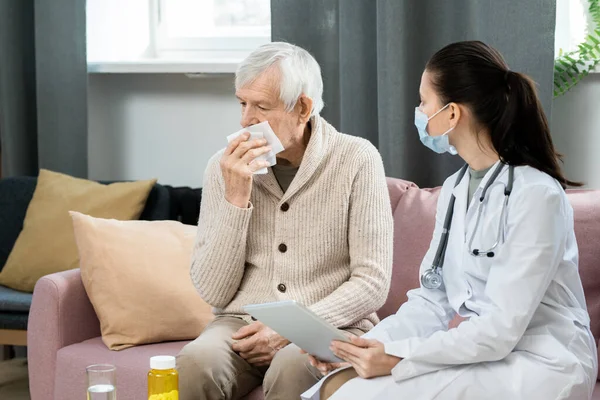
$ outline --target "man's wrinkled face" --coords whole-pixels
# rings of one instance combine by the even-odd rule
[[[298,106],[288,113],[284,104],[280,99],[279,84],[280,73],[277,67],[271,67],[261,74],[258,78],[236,91],[236,95],[241,106],[241,119],[240,123],[242,127],[246,127],[257,124],[261,122],[268,121],[273,130],[285,148],[289,148],[293,142],[293,138],[302,134]]]

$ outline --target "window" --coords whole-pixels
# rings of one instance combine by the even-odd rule
[[[87,36],[88,64],[98,64],[91,68],[97,73],[96,66],[116,65],[120,63],[144,65],[166,65],[170,63],[216,63],[234,65],[257,47],[270,41],[270,0],[87,0]],[[121,69],[117,72],[136,72]],[[160,72],[160,66],[153,71]]]
[[[584,41],[588,32],[591,32],[592,23],[588,9],[589,5],[586,0],[557,0],[556,5],[556,20],[555,43],[555,59],[560,54],[577,50],[577,46]]]
[[[150,17],[149,0],[87,0],[86,4],[87,56],[88,63],[92,62],[115,62],[129,60],[135,60],[150,56],[152,52],[149,21]]]
[[[155,3],[158,8],[156,22],[156,52],[159,57],[172,53],[194,55],[199,55],[216,52],[223,53],[248,52],[261,45],[270,41],[270,0],[159,0]]]

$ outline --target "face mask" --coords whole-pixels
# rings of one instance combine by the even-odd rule
[[[448,133],[455,128],[451,128],[442,135],[433,137],[429,135],[426,129],[429,121],[450,105],[448,104],[442,108],[430,117],[428,119],[427,115],[418,108],[415,108],[415,125],[417,128],[421,141],[424,145],[437,153],[441,154],[447,152],[453,155],[457,154],[455,147],[449,144]]]

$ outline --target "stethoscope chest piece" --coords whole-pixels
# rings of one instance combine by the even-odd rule
[[[437,289],[441,288],[443,283],[443,279],[439,268],[434,269],[429,267],[421,276],[421,283],[425,288],[430,289]]]

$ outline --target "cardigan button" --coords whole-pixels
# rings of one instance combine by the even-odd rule
[[[287,289],[285,284],[282,283],[278,285],[277,288],[281,293],[285,293]]]
[[[287,250],[287,245],[283,243],[282,243],[278,246],[278,250],[282,253],[285,253]]]
[[[289,203],[286,202],[281,205],[280,210],[284,212],[287,212],[289,209],[290,208]]]

